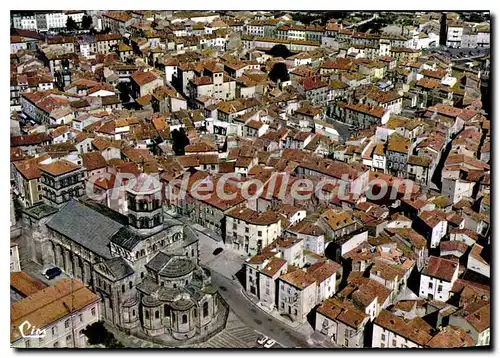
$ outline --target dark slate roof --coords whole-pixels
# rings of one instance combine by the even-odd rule
[[[166,265],[171,258],[172,257],[162,252],[160,252],[152,258],[146,265],[146,267],[151,269],[152,270],[157,273],[158,272]]]
[[[118,232],[124,225],[101,213],[92,206],[73,198],[52,217],[47,223],[47,227],[61,234],[80,245],[100,256],[106,259],[112,259],[109,246],[110,238]]]
[[[197,235],[193,229],[189,226],[184,226],[184,239],[183,246],[186,247],[199,240]]]
[[[144,293],[149,295],[157,291],[159,287],[157,283],[151,278],[149,277],[145,277],[140,284],[139,284],[135,287],[140,291]]]
[[[183,225],[183,222],[180,221],[176,219],[166,219],[168,218],[164,219],[163,225],[164,229],[179,225]]]
[[[159,296],[162,301],[168,301],[173,302],[177,296],[183,292],[183,290],[176,288],[178,289],[169,288],[165,287],[161,287],[158,291]]]
[[[36,205],[30,208],[25,209],[21,210],[28,215],[38,219],[51,215],[57,212],[59,210],[58,209],[43,203],[42,204]]]
[[[90,207],[94,210],[107,217],[123,225],[128,225],[128,217],[102,204],[88,200],[85,203],[86,206]]]
[[[142,239],[139,235],[127,227],[122,227],[110,240],[112,242],[128,250],[132,250]]]
[[[122,279],[133,274],[134,272],[133,268],[132,268],[124,258],[120,257],[116,257],[111,259],[104,262],[104,264],[113,275],[117,281]]]

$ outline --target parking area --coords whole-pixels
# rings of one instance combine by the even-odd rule
[[[215,271],[228,278],[231,278],[241,269],[244,262],[247,257],[236,252],[230,248],[227,248],[223,242],[216,241],[198,231],[199,243],[199,252],[200,262]]]
[[[32,261],[27,265],[23,265],[23,270],[36,279],[48,285],[53,285],[64,278],[68,278],[69,276],[61,270],[61,274],[51,279],[49,279],[45,276],[45,272],[49,269],[55,267],[54,265],[46,265],[42,266]]]

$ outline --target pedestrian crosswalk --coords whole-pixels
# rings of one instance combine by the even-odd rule
[[[253,348],[259,335],[255,330],[245,325],[231,313],[228,318],[228,321],[225,329],[205,342],[196,345],[196,348]]]

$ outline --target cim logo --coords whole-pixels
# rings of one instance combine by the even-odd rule
[[[27,321],[25,321],[19,326],[19,330],[23,338],[42,338],[46,336],[46,332],[45,329],[40,329],[33,326]]]

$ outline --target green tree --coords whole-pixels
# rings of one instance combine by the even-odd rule
[[[105,344],[109,339],[110,333],[106,329],[102,321],[99,321],[87,326],[83,331],[84,334],[87,338],[89,344],[94,345],[101,344]]]
[[[286,45],[280,44],[278,44],[274,46],[266,53],[274,57],[281,57],[285,59],[295,54],[291,52]]]
[[[119,98],[120,96],[120,101],[124,103],[128,103],[130,100],[130,91],[127,84],[123,82],[122,82],[118,85],[118,89],[120,93]]]
[[[114,337],[114,335],[105,328],[103,321],[98,321],[88,326],[82,331],[87,338],[90,345],[94,345],[101,344],[105,345],[107,348],[124,348],[125,346],[119,341]]]
[[[72,31],[72,30],[76,30],[78,28],[77,24],[72,17],[68,17],[67,19],[66,26],[67,30]]]
[[[287,81],[290,79],[288,71],[285,63],[281,62],[279,62],[274,64],[270,72],[269,73],[269,77],[273,82],[277,82],[278,78],[281,82]]]
[[[180,128],[180,130],[176,129],[175,129],[171,132],[172,142],[173,140],[172,148],[175,154],[178,155],[184,155],[185,151],[184,150],[185,146],[189,145],[190,143],[189,139],[186,134],[184,128]]]
[[[92,23],[92,17],[88,15],[84,15],[82,18],[82,28],[85,29],[89,29],[91,27]]]

